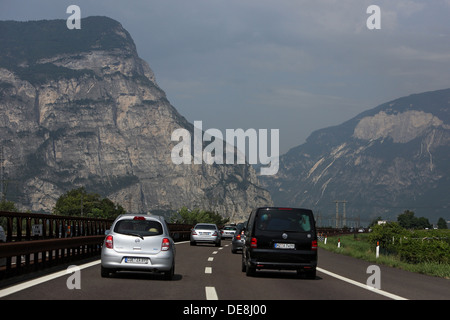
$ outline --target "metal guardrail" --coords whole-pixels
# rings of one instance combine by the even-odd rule
[[[168,224],[169,231],[172,238],[175,242],[186,241],[190,239],[190,234],[193,227],[193,225],[183,224],[174,224],[168,223],[167,226]]]
[[[0,211],[0,223],[4,227],[6,236],[6,243],[0,243],[0,279],[52,267],[59,264],[90,257],[100,254],[101,247],[105,232],[111,224],[113,220],[94,218],[65,216],[57,215]]]
[[[6,243],[0,244],[0,274],[0,279],[13,276],[44,269],[68,262],[82,259],[98,255],[101,249],[101,244],[105,236],[95,235],[97,236],[86,236],[69,238],[23,241]]]
[[[356,229],[346,228],[333,228],[323,227],[319,227],[317,228],[316,228],[318,236],[320,234],[322,234],[323,236],[327,236],[342,235],[349,234],[362,233]],[[364,233],[368,231],[365,228]]]
[[[6,242],[43,239],[56,238],[62,238],[83,236],[92,235],[104,235],[105,230],[109,228],[113,220],[96,218],[79,217],[46,214],[11,212],[0,211],[0,221],[2,225],[6,225]]]

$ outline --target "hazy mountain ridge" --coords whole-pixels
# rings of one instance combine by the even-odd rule
[[[348,200],[346,207],[348,219],[359,217],[367,220],[379,215],[393,218],[404,209],[411,209],[422,215],[434,219],[440,216],[447,217],[450,204],[448,193],[450,186],[449,176],[450,170],[450,89],[411,95],[389,102],[367,111],[340,125],[319,130],[312,133],[305,143],[292,149],[280,158],[280,170],[276,176],[260,178],[271,193],[275,204],[310,207],[328,218],[335,214],[335,201]],[[342,205],[339,210],[342,216]]]

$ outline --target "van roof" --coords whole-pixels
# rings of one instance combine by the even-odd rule
[[[256,209],[259,210],[294,210],[309,211],[313,211],[310,209],[304,208],[286,207],[260,207]]]

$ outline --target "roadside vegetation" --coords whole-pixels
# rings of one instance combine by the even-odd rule
[[[59,197],[53,209],[53,214],[75,216],[81,216],[95,218],[114,219],[119,215],[125,213],[125,209],[121,205],[113,203],[109,198],[102,198],[99,194],[87,192],[83,186],[69,191]]]
[[[385,223],[387,224],[372,226],[372,233],[360,233],[347,235],[328,237],[326,245],[323,241],[319,242],[319,247],[331,251],[376,263],[419,273],[450,279],[450,229],[426,230],[414,230],[402,228],[397,222]],[[379,257],[376,259],[376,250],[377,242],[379,245]],[[340,240],[340,247],[337,246]]]
[[[169,221],[171,223],[185,224],[189,224],[194,225],[201,222],[204,223],[213,223],[219,226],[224,225],[229,222],[229,218],[224,218],[219,214],[215,212],[204,210],[199,209],[195,209],[191,210],[186,207],[181,207],[178,211],[174,213],[170,216]]]

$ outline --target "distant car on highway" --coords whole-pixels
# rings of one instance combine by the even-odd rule
[[[168,227],[163,217],[150,215],[143,215],[125,214],[117,217],[105,238],[101,254],[101,277],[107,277],[112,273],[123,270],[130,271],[145,271],[163,273],[165,279],[169,280],[173,279],[175,267],[175,247],[174,242],[170,236]]]
[[[316,278],[317,256],[317,238],[313,212],[307,209],[270,207],[256,208],[250,214],[245,233],[246,237],[242,257],[242,270],[249,276],[254,275],[258,269],[293,270],[297,270],[298,275],[305,272],[312,278]]]
[[[234,237],[236,230],[236,226],[232,225],[225,225],[221,231],[221,232],[222,239],[229,238],[227,239],[232,239]]]
[[[240,223],[242,224],[238,224],[236,228],[236,231],[232,239],[232,250],[231,248],[232,253],[237,253],[238,250],[242,250],[245,242],[244,226],[247,224]]]
[[[217,247],[221,246],[221,233],[216,224],[204,223],[199,223],[191,230],[190,239],[190,245],[192,246],[198,243],[213,243]]]

